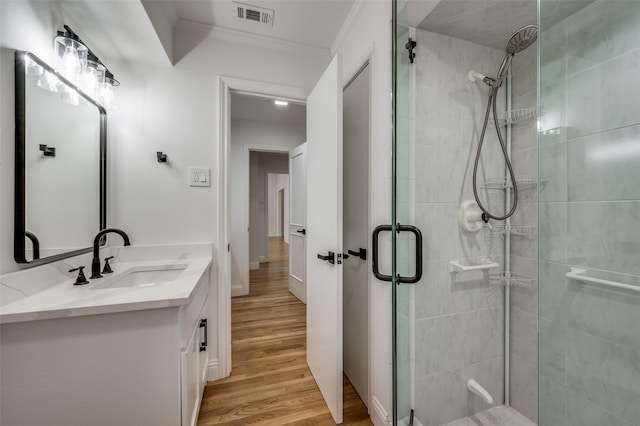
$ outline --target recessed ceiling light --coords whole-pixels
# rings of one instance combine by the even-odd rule
[[[278,100],[274,100],[274,104],[278,106],[287,106],[288,104],[288,102],[286,101]]]

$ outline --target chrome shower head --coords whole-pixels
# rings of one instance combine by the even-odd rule
[[[510,64],[515,54],[521,52],[532,45],[536,41],[538,29],[536,25],[528,25],[521,28],[511,35],[505,47],[506,53],[505,57],[499,69],[494,85],[494,87],[501,85],[503,80],[507,73]]]
[[[506,53],[512,55],[520,52],[531,46],[535,42],[537,38],[538,29],[536,25],[528,25],[519,29],[513,33],[507,42],[505,47]]]

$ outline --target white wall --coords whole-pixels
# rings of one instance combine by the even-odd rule
[[[284,237],[284,241],[288,243],[288,220],[289,174],[283,174],[269,173],[268,178],[268,237]],[[284,204],[281,208],[280,204],[279,191],[283,190]],[[281,213],[284,215],[281,221]]]
[[[288,154],[261,152],[251,152],[252,163],[255,157],[255,167],[251,166],[250,187],[250,215],[249,232],[250,256],[249,260],[251,264],[268,262],[268,175],[271,173],[288,174]]]
[[[230,165],[231,209],[231,282],[233,295],[246,294],[248,290],[248,269],[249,264],[247,242],[247,232],[249,225],[246,221],[247,217],[248,183],[249,171],[246,164],[249,146],[255,149],[272,149],[277,148],[285,152],[302,143],[306,137],[304,124],[297,126],[245,120],[233,119],[231,123]],[[258,263],[258,254],[251,258]],[[288,167],[283,172],[287,173]]]
[[[371,54],[371,123],[370,190],[370,236],[374,226],[391,223],[391,123],[392,115],[390,95],[391,91],[391,2],[363,1],[345,33],[337,41],[334,51],[342,54],[343,62],[343,75],[346,83],[362,65],[365,57]],[[392,413],[391,352],[391,287],[389,283],[378,281],[370,273],[371,285],[371,312],[370,321],[372,328],[370,362],[372,375],[369,413],[375,425],[390,424]],[[380,256],[380,268],[383,273],[390,273],[390,252],[387,235],[381,237]]]

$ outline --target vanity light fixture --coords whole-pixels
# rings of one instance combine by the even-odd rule
[[[102,62],[69,26],[63,25],[64,31],[58,31],[54,41],[55,55],[59,62],[58,72],[77,86],[85,93],[107,108],[111,107],[113,99],[113,87],[117,87],[120,83],[115,79],[113,75]]]
[[[287,106],[288,104],[288,102],[286,101],[278,100],[274,100],[274,104],[277,106]]]

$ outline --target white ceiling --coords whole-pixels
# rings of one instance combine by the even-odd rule
[[[178,19],[199,23],[219,28],[235,30],[252,34],[305,45],[329,49],[356,0],[244,0],[240,3],[275,10],[273,25],[254,22],[238,19],[235,12],[236,4],[229,0],[172,0]]]
[[[231,119],[239,119],[288,125],[306,126],[306,110],[305,105],[289,103],[287,107],[276,106],[271,98],[254,96],[233,92],[231,93]]]
[[[164,66],[171,65],[169,60],[148,15],[140,1],[88,0],[57,0],[64,22],[69,25],[89,46],[99,56],[103,59],[112,60],[130,60],[135,59],[136,62]],[[55,3],[51,1],[51,6],[55,8]]]

